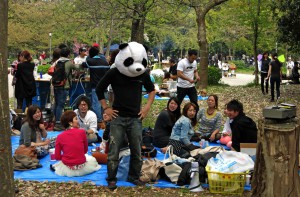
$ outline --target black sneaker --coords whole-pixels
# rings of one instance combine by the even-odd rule
[[[51,163],[50,165],[50,170],[54,172],[55,170],[55,169]]]
[[[130,180],[128,181],[138,186],[145,186],[146,184],[146,182],[144,182],[138,179],[139,180],[134,180],[132,181]]]
[[[108,189],[112,190],[112,191],[116,189],[117,187],[116,182],[112,181],[113,182],[108,182]]]

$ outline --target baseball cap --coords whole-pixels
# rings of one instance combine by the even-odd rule
[[[99,44],[97,43],[93,43],[93,45],[91,46],[95,47],[99,47]]]

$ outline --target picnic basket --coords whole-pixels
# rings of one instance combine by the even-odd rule
[[[210,167],[206,167],[206,171],[208,176],[209,189],[211,193],[229,194],[242,195],[244,190],[244,186],[245,186],[247,172],[243,173],[226,173],[210,171]]]

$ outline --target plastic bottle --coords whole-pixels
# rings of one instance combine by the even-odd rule
[[[205,143],[205,139],[201,139],[200,143],[200,147],[203,149],[204,149],[206,144]]]
[[[40,79],[44,78],[43,77],[43,73],[41,71],[40,73]]]
[[[36,66],[35,65],[33,73],[35,78],[39,77],[38,76],[38,72],[37,74],[38,67]]]

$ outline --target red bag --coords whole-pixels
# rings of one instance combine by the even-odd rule
[[[52,76],[54,72],[55,65],[51,65],[48,70],[48,74]]]

